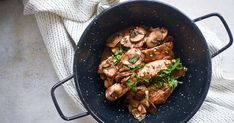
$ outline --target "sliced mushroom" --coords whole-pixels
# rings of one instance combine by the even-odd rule
[[[126,84],[126,83],[130,78],[130,76],[126,77],[121,80],[121,83]]]
[[[154,104],[150,102],[148,97],[149,93],[149,92],[147,89],[145,92],[145,98],[141,100],[139,100],[135,99],[136,95],[135,97],[135,93],[131,92],[132,91],[128,92],[127,96],[128,108],[129,112],[131,112],[134,117],[135,118],[139,120],[141,120],[145,118],[146,112],[147,111],[151,111],[152,113],[156,112],[156,108]]]
[[[122,66],[119,68],[119,72],[123,72],[131,70],[130,69],[130,68],[126,66]]]
[[[141,100],[138,100],[134,97],[136,97],[134,92],[130,91],[127,94],[126,100],[128,104],[128,108],[129,112],[131,112],[135,119],[136,118],[137,120],[141,120],[144,119],[146,114],[146,109],[147,111],[150,106],[151,108],[152,103],[150,103],[147,97],[148,93],[148,91],[145,91],[146,96],[145,97],[145,98]]]
[[[123,37],[121,33],[119,33],[112,35],[107,41],[107,46],[112,48],[116,46],[121,40]]]
[[[119,73],[115,76],[115,80],[118,82],[122,79],[132,75],[132,73],[128,71],[127,72],[123,72]]]
[[[128,34],[126,35],[121,39],[120,44],[124,46],[124,47],[131,48],[134,46],[131,42],[130,40],[130,36]]]
[[[146,40],[141,40],[141,41],[133,45],[135,46],[132,47],[136,48],[140,48],[144,45],[145,41]]]
[[[144,55],[144,60],[145,62],[149,62],[161,59],[172,59],[174,56],[172,49],[173,47],[173,43],[171,42],[166,42],[168,43],[163,43],[162,45],[152,48],[144,50],[142,52]]]
[[[111,59],[111,57],[108,57],[106,60],[102,61],[100,65],[99,66],[98,73],[103,73],[103,69],[111,66],[110,62],[109,62]]]
[[[122,56],[121,61],[124,65],[131,65],[136,66],[141,64],[143,60],[143,56],[144,57],[142,53],[141,54],[141,50],[134,48],[132,48],[129,50]]]
[[[119,83],[115,83],[115,84],[111,86],[108,88],[107,87],[106,94],[106,98],[110,101],[114,101],[123,96],[129,89],[129,88]]]
[[[146,32],[143,28],[139,27],[136,27],[132,32],[131,30],[130,37],[131,42],[135,42],[133,43],[141,41],[145,36]]]
[[[107,74],[105,75],[109,77],[114,77],[117,73],[117,68],[114,66],[110,66],[112,67],[105,68],[103,69],[103,73]]]
[[[146,115],[147,112],[146,111],[145,107],[141,104],[136,108],[134,108],[130,111],[134,117],[136,119],[140,121],[144,119]]]
[[[135,95],[131,92],[128,92],[127,96],[126,100],[127,99],[129,113],[130,111],[131,113],[134,117],[135,118],[140,121],[140,120],[144,119],[146,114],[146,110],[143,104],[141,104],[139,100],[134,99],[133,95],[134,96]]]
[[[108,77],[112,77],[111,78],[115,76],[117,74],[118,70],[116,66],[115,67],[112,61],[112,57],[108,57],[106,60],[102,61],[100,65],[99,66],[98,73],[103,74],[104,74]],[[101,78],[104,78],[104,75],[102,75]]]
[[[112,78],[106,78],[104,82],[104,86],[107,88],[108,88],[113,85],[114,81],[114,79]]]
[[[154,28],[156,29],[152,29],[152,31],[149,35],[146,42],[147,47],[150,48],[157,46],[163,43],[163,41],[167,35],[168,32],[167,29],[163,28]]]

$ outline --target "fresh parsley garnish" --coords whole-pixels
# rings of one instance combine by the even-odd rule
[[[183,83],[177,80],[178,78],[173,75],[175,71],[182,70],[180,69],[184,69],[186,70],[184,66],[183,68],[181,61],[180,63],[180,59],[176,59],[176,61],[175,62],[171,62],[166,69],[163,69],[158,72],[157,76],[145,79],[142,81],[146,84],[149,85],[153,84],[156,88],[161,88],[166,86],[171,88],[174,89],[177,87],[178,83]]]
[[[137,66],[128,65],[127,67],[130,68],[131,71],[134,72],[142,68],[142,66],[143,68],[145,64],[141,64]]]
[[[122,48],[121,47],[115,52],[114,53],[112,56],[112,61],[114,64],[114,65],[118,64],[124,52]]]
[[[147,78],[143,80],[145,82],[143,83],[149,84],[150,82],[150,78]]]
[[[135,63],[137,62],[138,58],[137,56],[134,56],[132,57],[128,60],[129,62],[134,64]]]
[[[172,75],[172,74],[174,71],[183,69],[182,62],[181,64],[180,59],[176,59],[176,61],[169,64],[167,68],[167,69],[160,70],[158,73],[158,76],[161,77],[167,77],[171,75]]]
[[[157,75],[156,78],[157,76],[159,80],[161,77],[161,80],[165,81],[167,86],[173,89],[176,87],[177,87],[178,83],[180,83],[182,82],[179,82],[175,76],[173,76],[173,73],[178,70],[184,69],[184,66],[183,68],[181,61],[180,63],[180,59],[176,59],[176,61],[169,64],[167,68],[167,69],[160,70]]]
[[[149,78],[146,78],[144,79],[136,74],[133,76],[132,77],[132,78],[136,78],[136,82],[133,82],[131,79],[127,80],[127,81],[126,85],[134,92],[138,91],[137,90],[137,85],[140,81],[141,84],[141,82],[149,86],[152,85],[157,88],[159,89],[163,87],[170,87],[168,88],[174,89],[178,86],[176,85],[183,83],[177,80],[178,78],[173,75],[176,71],[184,69],[185,70],[187,70],[182,64],[180,61],[180,59],[176,59],[176,61],[175,62],[171,62],[166,69],[163,69],[158,72],[157,76]],[[130,70],[135,71],[143,67],[145,65],[143,64],[140,65],[135,67],[127,66]]]
[[[134,92],[138,91],[137,90],[137,82],[135,82],[135,83],[130,80],[132,79],[128,79],[126,85]]]

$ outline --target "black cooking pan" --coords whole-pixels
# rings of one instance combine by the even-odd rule
[[[186,76],[182,78],[183,84],[178,86],[165,104],[158,107],[157,115],[148,114],[146,118],[142,122],[152,123],[159,122],[186,122],[195,114],[203,102],[207,94],[210,85],[211,75],[211,59],[229,47],[232,43],[232,36],[229,28],[222,16],[216,13],[206,15],[193,20],[190,19],[178,10],[170,6],[154,1],[133,1],[122,3],[106,10],[97,16],[89,25],[84,32],[76,48],[73,66],[73,75],[57,83],[51,90],[51,94],[56,108],[61,117],[65,120],[71,120],[85,116],[90,114],[99,122],[113,123],[114,122],[122,123],[131,122],[140,122],[135,120],[121,100],[113,103],[106,100],[104,85],[97,72],[101,57],[106,43],[106,39],[112,34],[122,29],[132,26],[138,26],[140,25],[154,27],[162,26],[168,28],[169,32],[174,38],[174,48],[175,56],[180,58],[183,63],[188,69]],[[227,32],[230,39],[229,43],[218,51],[210,55],[206,41],[195,23],[196,22],[214,16],[218,17],[222,22]],[[67,81],[74,78],[78,93],[82,102],[87,110],[87,112],[70,117],[64,116],[58,104],[54,93],[55,89]]]

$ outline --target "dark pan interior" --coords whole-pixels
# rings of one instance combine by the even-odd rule
[[[121,100],[113,103],[109,102],[105,99],[105,91],[104,86],[97,72],[102,53],[105,47],[105,40],[113,33],[125,28],[132,26],[140,26],[138,25],[158,27],[159,26],[164,26],[168,28],[169,32],[174,38],[174,50],[176,57],[181,58],[182,62],[188,69],[186,76],[181,79],[184,84],[178,86],[165,104],[158,107],[157,115],[148,114],[146,118],[142,122],[152,123],[159,122],[184,122],[190,119],[197,111],[204,100],[210,84],[211,72],[211,60],[206,42],[203,36],[195,24],[188,18],[176,9],[158,2],[148,1],[134,1],[132,2],[124,3],[116,6],[104,12],[94,19],[84,32],[77,46],[74,62],[74,68],[75,80],[78,91],[82,101],[88,110],[97,121],[110,123],[115,122],[123,123],[130,122],[137,122],[128,111],[126,107]]]

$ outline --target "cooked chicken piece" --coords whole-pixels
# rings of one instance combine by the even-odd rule
[[[142,52],[144,55],[144,60],[145,62],[149,62],[162,59],[172,59],[174,56],[172,49],[173,48],[173,44],[172,42],[168,42],[156,47],[144,50]]]
[[[106,60],[102,61],[100,65],[99,66],[98,73],[103,74],[103,73],[107,76],[109,77],[113,77],[117,74],[117,70],[118,71],[116,66],[113,65],[112,58],[110,57],[109,56]]]
[[[121,33],[119,33],[112,35],[107,41],[107,46],[112,48],[116,46],[121,40],[123,37]]]
[[[149,95],[149,100],[156,105],[162,104],[166,102],[167,98],[169,97],[173,90],[170,88],[164,87],[166,88],[163,88],[159,90],[150,90]]]
[[[154,28],[156,29],[152,29],[152,31],[148,37],[146,43],[147,47],[150,48],[157,46],[163,43],[163,41],[167,35],[168,32],[167,29],[163,28]]]
[[[146,64],[143,68],[138,71],[138,76],[142,77],[143,78],[147,78],[156,76],[159,71],[163,69],[166,69],[167,68],[167,64],[168,65],[173,61],[171,60],[159,60],[151,62],[150,62]]]
[[[141,51],[141,50],[134,48],[132,48],[129,50],[122,56],[121,61],[124,65],[129,65],[136,66],[141,64],[143,60],[143,55]]]
[[[135,43],[141,41],[145,36],[146,32],[143,28],[139,27],[136,27],[132,32],[131,30],[130,37],[131,42]]]
[[[111,86],[108,88],[107,87],[106,94],[106,98],[110,101],[114,101],[118,99],[124,95],[129,89],[128,87],[124,86],[124,85],[119,83],[115,83],[115,84]]]
[[[102,61],[100,65],[99,66],[98,72],[101,73],[103,73],[103,68],[107,68],[107,67],[111,66],[110,59],[111,61],[111,57],[108,57],[106,60]]]
[[[182,77],[184,76],[187,70],[187,68],[183,68],[183,69],[176,71],[173,73],[173,76],[177,78]]]

